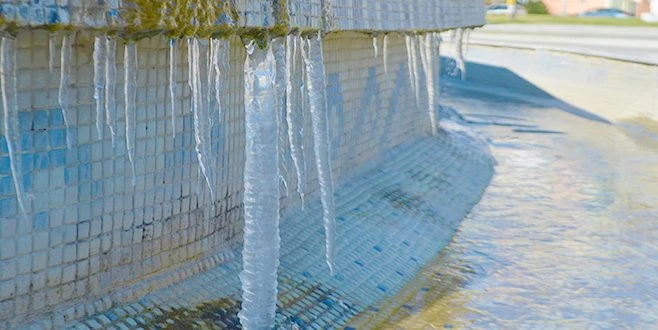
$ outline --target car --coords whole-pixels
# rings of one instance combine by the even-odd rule
[[[634,16],[633,14],[623,11],[619,9],[611,8],[600,8],[598,9],[590,10],[579,14],[580,17],[593,17],[614,18],[629,18]]]
[[[526,14],[526,10],[521,6],[517,5],[516,7],[516,11],[517,12],[513,13],[514,8],[515,7],[504,4],[499,4],[495,5],[492,5],[487,8],[486,14],[489,15],[513,15],[511,14],[520,15],[524,15]]]

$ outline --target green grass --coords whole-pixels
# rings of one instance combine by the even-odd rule
[[[522,16],[517,16],[514,20],[504,15],[487,15],[486,20],[488,24],[562,24],[574,24],[597,25],[620,26],[653,27],[658,27],[658,23],[648,23],[636,18],[621,19],[609,18],[577,17],[566,16],[568,17],[545,15],[530,14]]]

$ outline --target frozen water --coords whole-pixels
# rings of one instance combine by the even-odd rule
[[[215,200],[213,181],[214,172],[212,167],[211,154],[211,134],[212,120],[209,111],[209,85],[210,79],[202,79],[201,72],[208,73],[208,40],[205,39],[191,38],[192,54],[193,57],[189,59],[192,67],[193,76],[192,89],[192,106],[194,122],[195,149],[200,170],[204,177],[210,192],[211,200]],[[210,78],[210,75],[205,76]]]
[[[137,76],[137,53],[135,41],[129,41],[125,46],[124,72],[125,76],[124,81],[125,113],[125,128],[126,146],[132,172],[132,185],[135,186],[136,182],[136,177],[134,160],[135,156],[135,112]]]
[[[244,220],[243,270],[240,274],[243,294],[242,308],[238,314],[242,326],[247,329],[272,329],[274,325],[277,296],[277,271],[279,264],[280,239],[279,230],[279,170],[278,139],[272,137],[278,134],[278,115],[275,100],[275,83],[276,65],[271,47],[260,49],[252,42],[247,47],[247,56],[244,67],[245,117],[246,140],[244,178]]]
[[[385,73],[388,75],[388,42],[389,42],[388,38],[388,34],[385,34],[383,38],[383,61]]]
[[[295,87],[300,85],[299,75],[297,75],[296,63],[298,43],[299,39],[293,35],[288,35],[286,45],[286,120],[288,128],[288,142],[290,146],[291,156],[295,168],[297,187],[297,191],[300,197],[303,208],[304,202],[303,179],[299,149],[295,137],[298,130],[296,123],[300,123],[301,109],[300,89]]]
[[[334,270],[335,244],[335,232],[336,228],[334,212],[334,194],[332,172],[329,147],[327,108],[325,73],[321,36],[306,39],[307,50],[302,52],[306,68],[307,84],[307,90],[312,121],[314,150],[324,216],[326,261],[332,274]]]
[[[177,85],[176,81],[177,49],[178,45],[176,39],[170,39],[169,44],[169,81],[168,85],[169,89],[170,103],[171,121],[173,136],[175,139],[176,135],[176,93]]]
[[[20,135],[17,98],[16,63],[16,39],[5,36],[2,40],[0,55],[0,86],[2,94],[2,100],[4,124],[4,131],[10,163],[10,168],[14,184],[17,199],[21,213],[24,215],[28,215],[28,206],[25,201],[22,180],[20,156]]]
[[[287,179],[288,171],[286,161],[286,148],[287,136],[285,128],[283,124],[286,120],[287,101],[285,99],[287,88],[287,80],[286,73],[287,67],[286,58],[287,56],[285,38],[277,38],[272,40],[272,49],[276,64],[275,97],[275,101],[277,112],[278,128],[279,130],[277,134],[279,141],[280,177],[282,183],[284,187],[284,192],[285,196],[288,196],[288,184]]]
[[[436,135],[438,127],[437,125],[435,107],[435,92],[433,56],[433,37],[430,33],[423,35],[418,35],[417,38],[420,46],[421,60],[426,80],[427,102],[427,110],[431,125],[432,134]]]
[[[58,99],[61,108],[66,130],[66,138],[67,148],[72,149],[72,144],[69,132],[69,112],[70,102],[69,98],[70,90],[70,78],[72,50],[73,35],[65,34],[62,41],[61,57],[60,80]]]
[[[106,49],[105,36],[95,36],[94,43],[93,60],[94,64],[94,98],[96,110],[96,126],[97,134],[99,139],[103,138],[104,108],[104,100],[105,72]]]
[[[115,126],[117,119],[116,92],[116,78],[117,74],[116,61],[116,39],[107,37],[106,40],[105,78],[106,79],[105,86],[105,113],[106,123],[110,130],[112,145],[115,148],[116,132]]]

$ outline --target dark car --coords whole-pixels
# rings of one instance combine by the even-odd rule
[[[601,8],[584,12],[579,15],[581,17],[595,17],[616,18],[627,18],[635,16],[630,13],[618,9],[612,8]]]

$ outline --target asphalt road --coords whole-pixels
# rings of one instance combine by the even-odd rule
[[[632,27],[620,27],[585,25],[554,25],[532,24],[496,24],[477,29],[472,32],[468,44],[555,50],[624,60],[658,65],[658,28]]]

